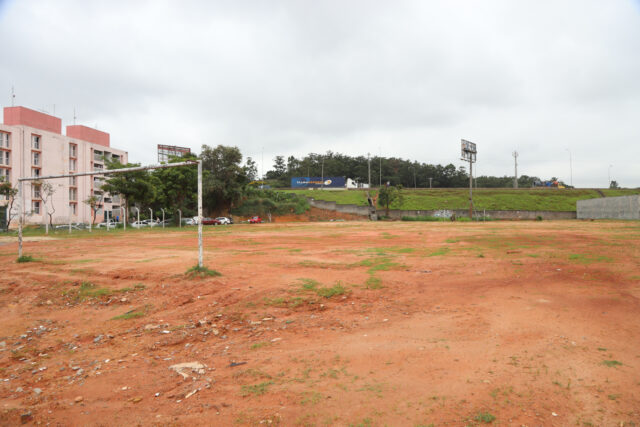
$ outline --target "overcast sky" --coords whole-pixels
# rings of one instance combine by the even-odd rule
[[[640,187],[640,0],[368,1],[74,1],[0,0],[0,104],[11,106],[11,87],[15,87],[15,104],[53,113],[71,125],[75,106],[78,124],[94,126],[111,134],[112,146],[129,151],[130,162],[155,163],[157,144],[188,146],[199,153],[201,145],[236,145],[260,164],[263,155],[267,172],[275,155],[295,156],[332,151],[355,155],[378,154],[414,159],[422,162],[460,165],[460,138],[478,143],[478,174],[513,175],[513,150],[519,151],[519,173],[547,178],[556,176],[570,183],[570,152],[573,166],[573,184],[578,187],[607,187],[608,173],[623,186]]]

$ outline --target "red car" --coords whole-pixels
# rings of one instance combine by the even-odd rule
[[[257,216],[254,216],[247,221],[251,224],[263,223],[261,217]]]
[[[203,218],[202,224],[205,225],[219,225],[222,223],[217,219],[207,218]]]

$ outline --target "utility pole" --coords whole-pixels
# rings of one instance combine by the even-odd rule
[[[567,149],[565,150],[569,152],[570,168],[570,184],[573,188],[572,177],[572,157],[571,152],[569,148],[565,148]]]
[[[472,166],[476,159],[477,152],[476,148],[476,144],[462,139],[461,142],[461,160],[469,162],[469,218],[473,220],[473,201],[472,197],[473,183],[473,171]]]
[[[371,189],[371,164],[370,153],[368,153],[368,188]]]
[[[381,149],[379,146],[379,187],[381,187],[382,169],[382,162]]]
[[[324,187],[324,157],[322,158],[321,175],[321,189],[325,188]]]
[[[514,158],[515,166],[514,185],[514,189],[518,189],[518,181],[517,164],[518,152],[516,151],[515,150],[512,154]]]

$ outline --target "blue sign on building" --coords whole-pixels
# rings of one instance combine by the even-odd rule
[[[292,177],[291,180],[291,187],[294,188],[346,188],[346,182],[345,177]]]

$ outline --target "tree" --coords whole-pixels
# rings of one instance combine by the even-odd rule
[[[197,168],[194,166],[184,166],[161,169],[157,169],[152,172],[152,185],[156,186],[155,197],[153,204],[153,208],[157,210],[163,208],[175,211],[181,209],[183,216],[190,216],[195,214],[197,209]],[[196,155],[190,154],[183,157],[169,159],[169,164],[174,163],[197,159]]]
[[[247,159],[244,168],[247,178],[248,181],[255,181],[257,178],[258,171],[257,166],[255,162],[251,157],[247,157]]]
[[[8,201],[7,206],[6,219],[7,217],[7,222],[6,226],[8,231],[12,218],[17,214],[16,213],[12,213],[16,195],[18,194],[18,190],[12,186],[10,182],[5,181],[3,177],[0,181],[0,195],[5,197]]]
[[[55,206],[53,202],[53,196],[55,192],[55,187],[49,182],[35,181],[34,185],[40,185],[40,198],[42,202],[43,216],[48,215],[49,219],[48,223],[45,218],[45,234],[48,234],[49,226],[53,227],[52,220],[53,214],[55,214]]]
[[[102,207],[102,203],[103,195],[97,196],[99,195],[92,195],[83,202],[88,205],[91,209],[92,215],[90,224],[94,224],[97,211]]]
[[[149,205],[155,200],[157,190],[159,186],[158,180],[146,170],[126,172],[111,175],[101,187],[103,191],[113,195],[118,194],[125,200],[125,216],[124,221],[128,221],[129,207],[132,203],[142,205]],[[138,167],[141,165],[129,163],[125,165],[116,160],[110,160],[106,159],[106,165],[108,170]]]
[[[401,205],[403,201],[402,189],[402,185],[398,185],[396,186],[384,186],[379,190],[378,199],[378,203],[380,206],[385,208],[387,218],[389,215],[389,207],[394,206]]]
[[[231,147],[218,145],[215,149],[203,144],[201,156],[203,163],[203,169],[207,171],[207,175],[203,177],[204,194],[203,195],[203,203],[208,210],[212,212],[230,211],[243,197],[245,188],[249,181],[247,168],[241,166],[242,159],[242,155],[240,151],[237,147]]]
[[[616,180],[611,180],[609,188],[612,189],[620,189],[620,187]]]

